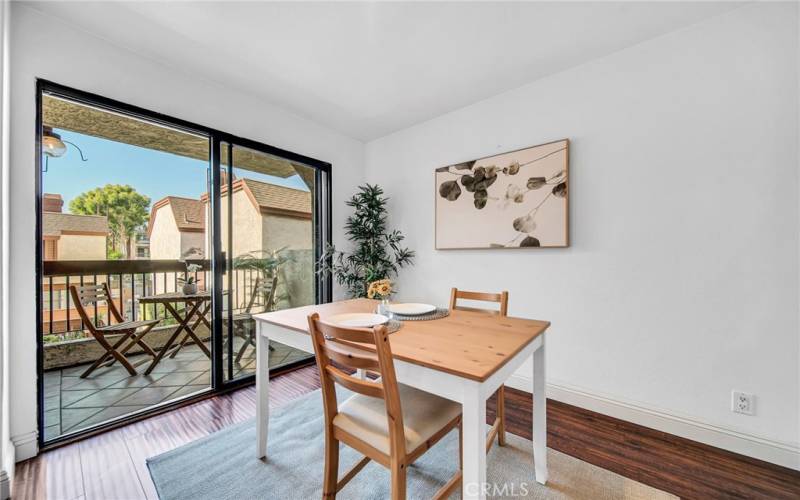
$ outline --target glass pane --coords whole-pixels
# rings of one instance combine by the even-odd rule
[[[253,374],[255,370],[255,349],[254,345],[255,325],[254,314],[315,303],[316,292],[314,219],[315,169],[268,154],[234,145],[232,152],[232,169],[223,190],[222,234],[229,239],[223,243],[229,262],[226,288],[232,317],[227,365],[229,379]],[[270,368],[282,367],[311,358],[309,354],[273,341],[270,352]]]
[[[44,347],[44,441],[69,434],[210,388],[210,359],[206,354],[210,336],[208,302],[202,295],[208,284],[205,211],[209,157],[209,138],[45,93],[42,97],[41,201],[42,245],[41,329]],[[142,339],[144,344],[118,346],[136,374],[107,356],[97,339],[110,324],[150,321],[153,327]],[[187,337],[185,330],[174,338],[171,351],[168,345],[182,317],[195,310],[189,325],[196,337]],[[190,300],[183,296],[185,283],[201,293]],[[167,353],[155,364],[147,349]],[[87,289],[86,300],[76,302],[73,295]],[[123,337],[118,332],[107,334],[113,345]],[[173,299],[165,304],[163,294],[172,294]],[[198,267],[187,268],[187,260]]]

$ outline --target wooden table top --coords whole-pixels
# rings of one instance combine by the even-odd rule
[[[200,300],[205,301],[211,300],[211,296],[210,291],[199,291],[195,294],[185,294],[181,292],[170,292],[141,297],[137,300],[141,303],[154,303],[177,302]]]
[[[499,369],[510,359],[547,329],[550,322],[499,316],[479,312],[454,310],[443,319],[423,321],[404,321],[401,329],[390,335],[390,344],[394,358],[479,381],[484,381]],[[378,301],[367,299],[354,299],[326,304],[307,306],[254,315],[254,319],[308,334],[307,316],[317,311],[322,321],[336,314],[374,312]]]

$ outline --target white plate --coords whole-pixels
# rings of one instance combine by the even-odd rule
[[[397,303],[395,304],[390,304],[389,309],[392,313],[410,316],[420,315],[432,312],[436,310],[436,306],[428,304],[418,303]]]
[[[368,313],[348,313],[331,316],[327,319],[323,318],[323,321],[340,326],[356,328],[366,328],[382,324],[388,322],[388,318],[384,315]]]

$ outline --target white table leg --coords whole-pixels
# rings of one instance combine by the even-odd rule
[[[467,499],[486,499],[486,451],[485,447],[486,437],[486,403],[478,387],[465,389],[462,409],[463,415],[462,425],[463,429],[463,469],[462,498]]]
[[[256,322],[256,351],[257,355],[256,364],[256,421],[257,443],[257,458],[266,458],[267,450],[268,426],[269,422],[269,340],[267,336],[263,334],[263,330],[261,322]]]
[[[356,370],[357,377],[361,380],[366,380],[366,372],[364,369],[360,369],[360,368]]]
[[[542,484],[546,484],[548,474],[547,465],[547,436],[546,413],[546,386],[545,363],[545,338],[543,333],[541,347],[533,352],[533,417],[532,427],[534,464],[536,481]]]

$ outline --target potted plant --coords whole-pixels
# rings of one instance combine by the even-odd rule
[[[354,213],[347,218],[345,228],[347,238],[353,243],[354,247],[351,253],[345,253],[337,250],[334,245],[327,244],[318,263],[319,272],[326,276],[329,272],[353,299],[367,297],[369,284],[381,280],[387,280],[398,273],[399,269],[413,263],[414,252],[400,245],[404,237],[402,233],[396,230],[390,232],[387,228],[388,215],[386,205],[388,199],[383,196],[383,191],[379,186],[367,184],[359,187],[359,191],[345,204],[354,209]]]
[[[176,281],[182,284],[182,291],[184,295],[194,295],[198,293],[196,276],[194,274],[202,268],[199,264],[193,263],[186,263],[186,270],[184,273],[184,277],[178,277]]]

